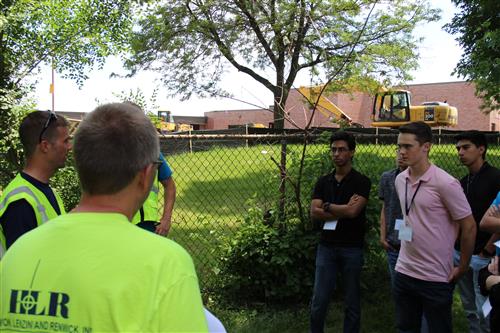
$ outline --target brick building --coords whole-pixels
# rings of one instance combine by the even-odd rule
[[[451,105],[458,108],[458,125],[453,129],[462,130],[475,129],[485,131],[498,131],[500,127],[500,117],[498,111],[485,114],[480,110],[481,100],[474,95],[474,84],[462,81],[457,82],[448,82],[408,85],[400,88],[411,91],[412,95],[412,105],[418,105],[428,101],[446,101]],[[231,125],[242,125],[252,123],[257,123],[272,127],[273,116],[270,110],[256,109],[248,110],[228,110],[205,112],[205,116],[207,120],[206,129],[226,129]],[[365,127],[370,127],[373,104],[373,97],[363,93],[354,93],[352,94],[336,94],[327,97],[347,114],[353,122],[358,123]],[[294,124],[285,121],[285,128],[304,128],[311,116],[311,112],[304,103],[302,95],[297,90],[292,90],[289,95],[285,109],[287,114]],[[330,121],[329,117],[317,111],[312,122],[312,126],[331,127],[339,127]]]

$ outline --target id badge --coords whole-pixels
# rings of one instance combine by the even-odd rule
[[[398,236],[399,240],[404,241],[411,241],[412,239],[412,228],[409,226],[407,226],[403,225],[399,230],[399,234]]]
[[[403,225],[404,227],[405,223],[403,219],[396,219],[395,221],[395,225],[394,229],[396,230],[400,230]]]
[[[333,220],[331,221],[325,221],[323,228],[323,230],[335,230],[338,222],[337,220]]]

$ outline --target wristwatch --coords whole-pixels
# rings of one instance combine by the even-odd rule
[[[324,212],[328,213],[329,212],[329,208],[331,203],[330,202],[326,202],[324,203],[323,204],[323,208]]]

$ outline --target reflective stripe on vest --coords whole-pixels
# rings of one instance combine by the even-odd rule
[[[44,223],[49,220],[45,208],[39,200],[38,198],[29,187],[25,186],[21,186],[21,187],[16,188],[8,193],[0,204],[0,212],[4,209],[7,204],[8,200],[13,196],[22,193],[28,194],[30,196],[34,199],[37,205],[36,209],[40,212],[42,219],[41,223]]]
[[[59,215],[65,213],[64,205],[62,201],[55,191],[53,191],[60,214],[58,214],[44,193],[40,191],[28,181],[27,181],[19,173],[8,185],[4,190],[3,194],[0,198],[0,215],[3,215],[11,203],[21,199],[26,200],[33,210],[36,218],[36,225],[38,226]],[[0,224],[0,259],[7,250],[5,234],[4,235],[2,226]]]

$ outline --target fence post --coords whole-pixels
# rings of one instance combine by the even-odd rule
[[[245,133],[247,137],[246,140],[246,148],[248,148],[248,133],[249,135],[248,130],[248,124],[249,123],[245,124]]]
[[[189,149],[190,153],[193,153],[192,146],[192,141],[191,130],[189,130]]]
[[[285,216],[286,193],[286,163],[287,147],[287,143],[286,138],[281,140],[281,151],[280,174],[280,185],[279,189],[280,193],[279,214],[280,224],[284,226]]]
[[[438,144],[441,144],[441,136],[442,132],[441,134],[442,127],[440,126],[439,125],[438,132],[438,136],[439,134],[438,140]]]
[[[375,141],[375,145],[378,145],[379,129],[378,126],[377,128],[376,126],[376,134]]]

